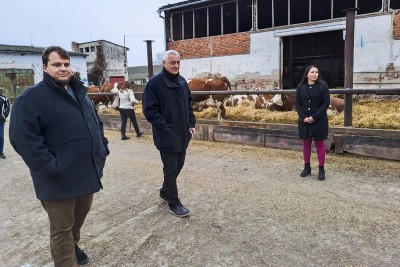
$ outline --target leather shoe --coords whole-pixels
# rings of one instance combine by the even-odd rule
[[[137,137],[141,137],[144,133],[143,132],[139,132],[137,135]]]
[[[0,155],[0,158],[5,159],[6,159],[6,157],[2,152]]]
[[[190,215],[190,211],[183,206],[183,205],[179,203],[171,207],[170,205],[169,210],[169,211],[175,215],[182,218],[182,217],[186,217]]]
[[[124,136],[120,138],[122,139],[120,140],[126,140],[130,139],[130,137]]]
[[[75,245],[75,253],[78,265],[85,265],[89,263],[90,259],[85,252],[81,249],[80,249],[78,245]]]

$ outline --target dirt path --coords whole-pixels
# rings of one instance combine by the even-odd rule
[[[91,266],[321,266],[398,266],[400,259],[400,162],[377,160],[357,157],[332,155],[327,156],[327,181],[321,182],[316,179],[315,163],[312,177],[300,178],[302,153],[296,152],[199,141],[191,142],[185,166],[178,180],[181,200],[191,211],[192,215],[185,219],[177,218],[168,212],[165,204],[158,199],[158,190],[162,181],[162,170],[160,158],[148,134],[144,138],[121,141],[117,132],[108,131],[111,154],[108,159],[103,180],[104,190],[96,194],[92,209],[83,228],[81,245],[92,257]],[[48,242],[48,224],[46,214],[34,194],[31,179],[27,169],[18,155],[13,151],[6,138],[6,160],[0,160],[1,187],[0,215],[2,223],[0,227],[0,266],[52,266]]]

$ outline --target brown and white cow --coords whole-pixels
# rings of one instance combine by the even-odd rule
[[[330,104],[328,110],[328,114],[331,115],[336,115],[344,110],[345,102],[345,100],[344,99],[332,96],[330,96]]]
[[[256,102],[259,96],[257,95],[231,95],[226,101],[226,106],[230,106],[233,107],[238,106],[245,102]]]
[[[290,111],[294,110],[295,106],[295,95],[293,94],[277,94],[273,95],[266,95],[259,99],[256,103],[256,109],[266,109],[274,111]]]
[[[130,81],[124,81],[126,82],[111,83],[107,83],[103,84],[99,89],[97,86],[92,86],[89,87],[89,91],[87,92],[94,93],[109,93],[115,87],[119,88],[117,89],[124,88],[130,88]],[[112,102],[115,96],[111,95],[91,95],[90,97],[92,101],[97,108],[100,103],[101,103],[108,107],[108,104]],[[97,88],[97,92],[95,88],[95,87]]]
[[[208,91],[224,91],[231,90],[231,85],[229,81],[226,77],[221,77],[217,78],[210,79],[206,78],[195,78],[191,80],[188,80],[188,85],[191,92]],[[224,105],[225,95],[200,95],[192,94],[192,101],[197,103],[205,101],[205,105],[208,107],[212,106],[217,108],[218,112],[218,120],[226,119],[225,118],[226,111]]]

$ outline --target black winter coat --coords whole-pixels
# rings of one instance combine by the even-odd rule
[[[153,140],[155,145],[158,150],[166,152],[182,152],[187,149],[191,136],[188,128],[194,128],[196,121],[192,107],[192,97],[186,81],[182,76],[178,75],[175,82],[170,79],[167,74],[165,68],[163,71],[149,80],[143,93],[142,106],[144,115],[148,121],[152,124]]]
[[[87,90],[78,79],[72,78],[70,84],[74,92],[76,100],[59,84],[54,81],[48,74],[44,73],[43,81],[23,91],[16,99],[12,108],[9,131],[10,142],[16,151],[23,159],[30,170],[37,198],[41,200],[59,200],[68,199],[97,192],[102,188],[100,179],[103,175],[103,169],[108,151],[107,146],[108,142],[103,133],[103,125],[92,103],[86,94]]]
[[[327,110],[330,104],[330,97],[328,85],[324,82],[317,81],[312,87],[310,95],[308,94],[307,83],[300,84],[297,88],[296,93],[296,97],[295,104],[297,113],[299,117],[298,122],[298,126],[299,138],[304,139],[313,137],[315,141],[323,140],[327,139],[328,135],[328,121]],[[311,116],[315,121],[312,123],[304,123],[304,118]]]

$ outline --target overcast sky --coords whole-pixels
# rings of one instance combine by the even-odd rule
[[[123,46],[125,34],[125,46],[129,48],[128,55],[128,66],[147,65],[147,53],[145,40],[155,40],[152,44],[153,60],[157,53],[163,52],[165,47],[164,38],[164,23],[157,12],[159,8],[166,5],[184,1],[182,0],[72,0],[65,1],[43,0],[16,0],[4,1],[0,18],[0,44],[15,45],[23,45],[45,47],[53,45],[58,45],[71,52],[71,41],[81,43],[103,39]]]

